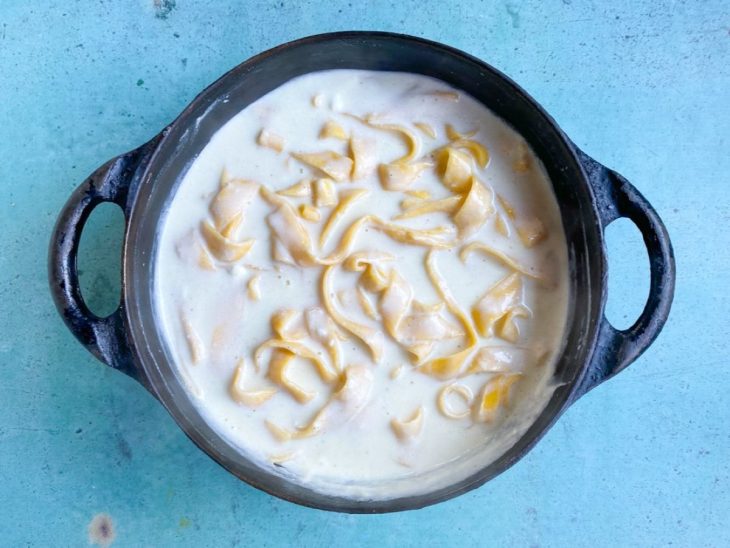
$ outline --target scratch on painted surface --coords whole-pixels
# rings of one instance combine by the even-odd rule
[[[131,447],[125,437],[120,434],[117,434],[117,448],[122,457],[124,461],[128,461],[132,460],[133,453]]]
[[[58,429],[37,427],[20,427],[10,426],[8,427],[3,427],[0,429],[0,433],[16,431],[21,432],[43,433],[54,434],[58,434],[62,432]]]

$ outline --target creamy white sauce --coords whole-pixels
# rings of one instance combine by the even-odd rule
[[[426,492],[458,482],[502,455],[525,432],[551,397],[553,366],[561,349],[568,302],[567,252],[558,207],[540,162],[513,130],[478,102],[460,91],[458,101],[436,92],[457,92],[443,82],[414,74],[339,70],[308,74],[293,80],[261,98],[222,126],[193,163],[173,198],[160,238],[156,267],[156,309],[179,377],[202,415],[215,430],[260,465],[319,491],[357,498],[386,499]],[[400,346],[374,321],[361,312],[355,293],[359,274],[334,267],[335,300],[341,312],[384,333],[383,358],[375,365],[366,347],[352,334],[342,342],[343,364],[366,367],[373,383],[355,410],[337,412],[343,416],[312,437],[282,442],[264,425],[266,419],[290,431],[307,425],[332,396],[338,385],[324,383],[309,363],[297,359],[292,367],[294,380],[317,396],[302,404],[267,377],[268,351],[258,372],[253,369],[254,350],[273,335],[269,319],[282,308],[302,311],[322,306],[320,291],[322,266],[305,267],[273,262],[268,217],[276,208],[255,194],[235,238],[256,240],[250,251],[236,264],[223,264],[213,259],[215,270],[200,268],[201,221],[212,222],[210,205],[218,193],[223,169],[232,177],[252,180],[273,191],[284,189],[307,177],[322,177],[312,167],[290,157],[290,153],[332,150],[347,156],[347,141],[317,138],[323,125],[333,119],[348,133],[376,140],[378,162],[389,162],[407,153],[403,137],[395,132],[373,128],[346,114],[361,116],[374,113],[378,120],[407,126],[421,139],[419,157],[448,143],[444,128],[447,123],[460,131],[478,130],[472,138],[488,148],[490,163],[474,172],[493,192],[494,213],[467,241],[482,241],[545,275],[542,283],[522,275],[523,301],[532,317],[517,319],[521,335],[516,345],[493,336],[479,338],[479,347],[492,345],[523,349],[530,358],[517,366],[522,375],[512,387],[509,408],[501,408],[492,423],[445,417],[436,406],[440,388],[455,381],[477,394],[492,375],[482,373],[445,381],[418,371]],[[461,263],[458,248],[436,251],[433,258],[457,302],[467,313],[484,292],[512,271],[502,263],[476,251]],[[390,253],[397,259],[390,264],[413,288],[415,299],[428,304],[443,302],[423,268],[428,248],[397,242],[372,226],[359,233],[352,251],[373,250]],[[336,248],[346,228],[363,215],[374,214],[387,222],[400,213],[405,193],[383,191],[376,171],[361,180],[336,183],[336,190],[363,188],[371,191],[340,218],[321,251],[314,245],[315,255],[324,258]],[[275,395],[257,408],[235,402],[230,393],[231,380],[241,359],[245,362],[242,381],[247,390],[278,389]],[[420,407],[423,421],[420,434],[410,441],[399,440],[391,426],[391,419],[408,420]],[[522,243],[515,226],[537,217],[545,228],[546,239],[529,249]],[[429,191],[434,199],[453,195],[429,167],[410,188]],[[451,224],[449,215],[439,212],[398,222],[409,227],[424,228]],[[282,153],[256,143],[261,129],[285,139]],[[433,356],[448,354],[464,347],[464,337],[436,344]],[[322,208],[319,223],[303,222],[316,242],[332,208]],[[326,362],[329,353],[309,337],[302,339]],[[514,206],[516,218],[510,220],[496,194]],[[427,123],[438,133],[433,140],[413,123]],[[498,214],[509,228],[509,237],[496,230]],[[442,315],[454,326],[460,322],[446,309]],[[451,400],[456,411],[465,408],[458,396]],[[184,323],[196,335],[192,349]],[[312,198],[288,198],[296,206]],[[377,306],[377,295],[370,294],[371,302]]]

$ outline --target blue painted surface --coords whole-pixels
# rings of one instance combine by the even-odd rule
[[[0,12],[0,356],[0,545],[86,545],[88,524],[99,511],[110,514],[116,530],[116,546],[345,545],[643,546],[730,546],[730,386],[728,309],[730,194],[730,8],[725,0],[665,3],[646,1],[371,2],[232,2],[179,0],[110,2],[1,1]],[[442,41],[481,57],[512,76],[546,107],[578,145],[634,182],[663,216],[674,242],[679,270],[673,315],[657,343],[633,366],[577,403],[528,457],[487,486],[450,502],[416,512],[382,516],[335,515],[302,508],[271,498],[235,480],[192,446],[161,407],[139,385],[94,361],[66,330],[51,304],[46,281],[46,244],[57,213],[72,189],[102,161],[142,143],[170,121],[206,84],[254,53],[294,38],[315,33],[355,28],[400,31]],[[610,227],[611,268],[609,316],[624,327],[637,315],[647,290],[647,262],[630,223]],[[93,221],[97,232],[87,239],[88,295],[108,306],[114,271],[110,231],[120,226],[108,212]]]

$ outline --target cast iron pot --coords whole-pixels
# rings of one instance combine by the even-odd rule
[[[52,295],[63,320],[80,342],[102,362],[138,380],[162,403],[187,435],[204,451],[238,478],[271,494],[306,506],[345,512],[373,513],[413,509],[443,501],[479,486],[517,462],[540,439],[562,413],[583,394],[628,366],[656,339],[669,314],[675,283],[674,257],[667,231],[654,209],[635,188],[620,175],[593,160],[574,145],[550,117],[526,92],[504,75],[482,61],[448,46],[408,36],[376,32],[345,32],[309,37],[277,47],[240,64],[201,93],[174,122],[149,142],[104,164],[76,189],[61,212],[50,243],[49,272]],[[338,68],[401,71],[427,75],[444,81],[467,92],[501,117],[527,140],[546,167],[560,207],[570,258],[570,290],[569,317],[564,350],[557,364],[555,381],[560,385],[543,412],[516,444],[496,461],[465,480],[425,494],[389,500],[359,500],[318,493],[254,465],[212,429],[193,406],[176,374],[154,312],[153,301],[157,236],[178,184],[195,158],[219,128],[250,103],[296,76],[315,71]],[[101,202],[113,202],[123,209],[126,221],[122,268],[122,296],[119,308],[108,317],[97,317],[87,308],[80,293],[76,261],[81,232],[91,211]],[[616,330],[604,317],[608,273],[603,230],[618,217],[628,217],[641,231],[650,259],[650,291],[644,311],[630,329]]]

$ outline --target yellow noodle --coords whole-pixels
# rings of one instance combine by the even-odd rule
[[[395,418],[390,421],[391,428],[399,441],[407,443],[415,441],[415,439],[419,437],[423,429],[424,415],[424,408],[421,406],[414,411],[409,418],[403,420],[399,420]]]
[[[318,208],[315,207],[308,204],[300,204],[298,211],[300,216],[304,219],[310,222],[318,222],[321,218],[321,214]]]
[[[254,352],[254,361],[257,367],[260,367],[261,357],[264,351],[268,349],[276,349],[285,350],[296,356],[309,361],[315,366],[315,369],[323,381],[329,383],[336,379],[337,373],[330,369],[319,356],[302,343],[277,339],[269,339],[260,345]]]
[[[540,271],[533,267],[524,266],[503,252],[480,242],[473,242],[461,248],[459,255],[462,262],[465,262],[469,255],[475,251],[480,251],[498,260],[508,267],[524,275],[537,280],[543,280],[544,276]]]
[[[386,190],[393,191],[401,191],[405,190],[419,178],[424,170],[432,165],[427,162],[423,162],[409,163],[399,160],[391,163],[379,165],[378,172],[382,187]]]
[[[444,185],[454,192],[462,192],[466,190],[471,180],[473,171],[470,158],[466,153],[451,147],[447,146],[435,152],[436,166],[437,173]]]
[[[211,225],[205,221],[201,223],[201,232],[210,252],[219,260],[223,262],[235,262],[241,259],[249,252],[255,241],[254,239],[250,239],[239,242],[234,241],[226,237],[220,233]]]
[[[520,142],[516,147],[514,160],[512,163],[512,168],[515,173],[522,174],[527,173],[531,167],[531,162],[529,152],[526,143]]]
[[[460,94],[458,92],[452,91],[436,90],[425,94],[430,95],[434,97],[454,102],[458,102],[460,98]]]
[[[331,213],[320,234],[319,244],[322,248],[327,242],[328,236],[338,221],[354,203],[370,194],[370,191],[365,189],[348,189],[341,193],[342,197],[338,204]]]
[[[328,120],[324,125],[321,130],[319,134],[319,139],[333,138],[341,140],[347,140],[347,135],[344,129],[336,122],[332,120]]]
[[[472,176],[469,190],[458,209],[453,215],[453,222],[457,227],[460,239],[466,239],[481,228],[489,217],[494,211],[492,200],[493,192],[488,188],[476,177]]]
[[[293,157],[306,164],[319,170],[336,181],[341,182],[345,181],[349,178],[353,166],[353,162],[351,158],[344,156],[333,151],[328,150],[323,152],[313,153],[292,153]]]
[[[520,239],[525,247],[530,248],[540,243],[546,239],[547,233],[543,223],[536,217],[532,217],[517,223],[517,231]]]
[[[331,298],[330,279],[335,266],[328,266],[324,269],[320,286],[323,301],[325,308],[329,314],[338,325],[347,331],[351,333],[365,344],[375,362],[379,362],[382,356],[383,346],[383,338],[381,333],[370,327],[362,325],[348,319],[337,310]]]
[[[435,288],[450,310],[461,322],[467,335],[467,345],[465,349],[447,356],[434,359],[419,366],[420,371],[442,379],[447,379],[458,375],[466,359],[471,355],[477,344],[478,340],[477,334],[468,317],[458,304],[435,267],[433,258],[434,250],[430,249],[426,258],[426,268],[428,276]]]
[[[357,294],[358,301],[363,311],[369,318],[377,321],[379,317],[373,305],[367,296],[364,292],[365,291],[361,286],[357,286],[356,290]]]
[[[235,231],[243,220],[244,214],[252,202],[260,185],[253,181],[241,179],[234,179],[226,182],[216,194],[209,207],[214,223],[215,228],[221,232],[223,236],[228,237]]]
[[[479,130],[472,130],[468,132],[464,133],[459,132],[450,124],[445,124],[445,131],[448,139],[453,140],[458,140],[467,139],[474,136]]]
[[[259,192],[262,198],[268,203],[273,206],[280,206],[284,204],[290,204],[290,202],[278,193],[273,192],[266,187],[262,185],[259,188]],[[291,189],[302,183],[303,181],[294,185],[287,190]]]
[[[186,316],[182,314],[181,319],[185,336],[189,349],[193,366],[196,365],[206,358],[206,350],[199,336]]]
[[[424,198],[410,197],[406,198],[400,202],[400,206],[402,210],[406,210],[414,208],[419,206],[427,201]],[[406,190],[405,193],[409,193]]]
[[[357,180],[370,175],[375,168],[377,161],[377,142],[373,139],[361,137],[353,135],[350,139],[349,145],[351,158],[353,162],[352,175],[352,180]]]
[[[313,188],[315,205],[319,207],[329,207],[335,205],[337,202],[336,191],[334,186],[334,182],[332,179],[324,178],[315,180]]]
[[[419,129],[426,135],[432,139],[436,139],[436,132],[432,126],[424,122],[415,122],[414,125]]]
[[[275,211],[268,215],[266,219],[268,225],[275,235],[272,239],[275,260],[282,262],[294,263],[300,266],[313,266],[317,264],[316,260],[313,254],[313,246],[310,235],[295,210],[285,199],[278,197],[282,202]]]
[[[488,336],[491,329],[494,324],[508,314],[510,310],[519,304],[522,298],[522,282],[519,273],[513,272],[497,282],[484,293],[472,308],[472,317],[478,331],[483,336]]]
[[[261,296],[260,287],[260,275],[256,274],[250,278],[247,284],[247,293],[248,297],[252,300],[260,300]]]
[[[277,465],[287,462],[293,459],[299,455],[299,452],[295,451],[291,451],[286,453],[274,455],[269,455],[269,460],[272,464]]]
[[[443,387],[439,392],[437,399],[437,404],[438,408],[444,416],[454,419],[461,419],[467,417],[471,412],[470,407],[473,401],[473,394],[471,390],[468,386],[454,383],[452,383]],[[453,393],[461,397],[464,401],[466,406],[465,410],[459,413],[454,411],[448,401],[448,396]]]
[[[289,439],[303,439],[319,434],[328,427],[341,426],[360,412],[368,402],[373,382],[373,376],[369,368],[364,366],[350,366],[341,374],[341,386],[332,395],[330,399],[315,415],[307,426],[288,432],[278,427],[281,431],[282,437],[288,436]]]
[[[198,263],[201,268],[212,271],[217,270],[209,253],[205,247],[201,245],[199,248]]]
[[[384,287],[380,297],[379,306],[381,314],[386,331],[397,341],[399,340],[399,329],[401,323],[410,309],[413,296],[413,288],[399,274],[396,269],[392,269],[386,287]]]
[[[231,178],[227,168],[224,167],[221,171],[221,173],[219,179],[219,187],[222,188],[231,180]]]
[[[530,310],[524,306],[520,305],[512,308],[495,323],[495,334],[501,338],[510,342],[515,343],[519,340],[520,332],[519,327],[515,320],[518,317],[529,318],[532,314]]]
[[[264,422],[267,428],[274,437],[276,439],[281,442],[285,442],[290,441],[292,437],[290,432],[274,423],[274,422],[267,419]]]
[[[520,377],[520,375],[498,375],[485,383],[475,403],[473,411],[475,421],[492,423],[500,407],[509,407],[510,401],[510,388]]]
[[[408,190],[404,192],[411,197],[423,200],[431,197],[431,193],[429,191],[425,190]]]
[[[449,227],[441,226],[430,229],[414,229],[386,222],[379,218],[374,216],[369,216],[368,218],[372,225],[388,235],[392,238],[403,243],[439,248],[449,248],[455,245],[455,241],[446,241],[435,238],[442,234],[453,233]]]
[[[369,218],[365,216],[357,220],[346,229],[338,245],[332,253],[326,257],[317,261],[321,265],[331,265],[341,263],[349,254],[351,249],[354,244],[356,236],[360,229],[369,222]]]
[[[415,133],[402,125],[392,124],[382,124],[366,121],[367,124],[372,127],[378,129],[397,133],[401,135],[406,143],[408,152],[403,156],[393,162],[406,163],[412,161],[417,157],[420,151],[420,140]]]
[[[257,142],[260,145],[274,150],[277,152],[281,152],[285,145],[285,140],[280,136],[276,134],[265,129],[262,129],[258,135]]]
[[[301,404],[305,404],[312,400],[318,393],[306,390],[289,377],[289,368],[296,355],[288,350],[274,349],[269,362],[268,373],[268,377],[274,382],[283,388]]]
[[[507,223],[502,214],[497,214],[495,218],[495,230],[501,235],[505,237],[510,237],[510,232],[509,227]]]
[[[470,153],[476,162],[481,168],[485,168],[489,161],[489,153],[487,148],[483,145],[474,140],[466,139],[460,139],[451,143],[452,146],[458,149],[465,149]]]
[[[252,407],[256,407],[264,403],[276,394],[277,390],[274,388],[267,388],[255,391],[245,390],[243,381],[244,371],[244,360],[241,359],[235,370],[229,386],[229,393],[232,399],[237,403]]]
[[[452,234],[453,230],[449,227],[443,226],[425,230],[413,229],[386,222],[375,216],[369,215],[360,218],[347,228],[335,250],[325,258],[316,260],[321,265],[332,265],[342,262],[348,256],[353,245],[357,234],[365,225],[371,225],[383,232],[393,239],[404,243],[441,248],[451,248],[458,244],[458,240],[449,241],[436,238],[445,234]]]
[[[295,197],[303,197],[310,196],[312,192],[312,179],[304,179],[282,190],[277,191],[277,194],[284,196]]]
[[[391,380],[395,380],[401,377],[406,368],[406,366],[402,364],[395,367],[390,371],[389,376]]]
[[[330,357],[335,370],[342,371],[342,365],[341,350],[339,342],[347,338],[340,330],[329,315],[325,311],[318,307],[314,307],[307,310],[304,315],[308,331],[313,340],[317,341],[324,346]]]
[[[299,314],[296,310],[290,309],[283,309],[274,313],[270,319],[271,327],[277,337],[283,340],[300,339],[304,337],[304,333],[299,329],[292,329],[292,325]]]
[[[529,361],[540,362],[533,357],[539,353],[528,351],[525,347],[505,346],[484,346],[478,351],[465,374],[466,375],[485,373],[495,374],[494,373],[504,374],[512,372],[518,373],[527,368],[528,357],[533,356]],[[542,352],[538,355],[542,357]]]
[[[513,220],[516,218],[516,214],[514,206],[503,196],[498,193],[497,198],[500,204],[509,218]]]
[[[435,212],[453,213],[461,204],[464,200],[464,197],[460,195],[455,195],[443,199],[426,201],[421,199],[420,204],[408,208],[402,213],[392,218],[395,220],[399,220],[411,218]]]
[[[395,256],[389,253],[374,251],[365,251],[361,252],[351,253],[343,263],[343,268],[349,271],[356,272],[364,272],[367,268],[375,263],[391,261],[395,260]]]
[[[238,212],[232,217],[228,223],[223,226],[220,230],[220,234],[225,238],[231,238],[234,234],[242,222],[243,218],[242,212]]]

